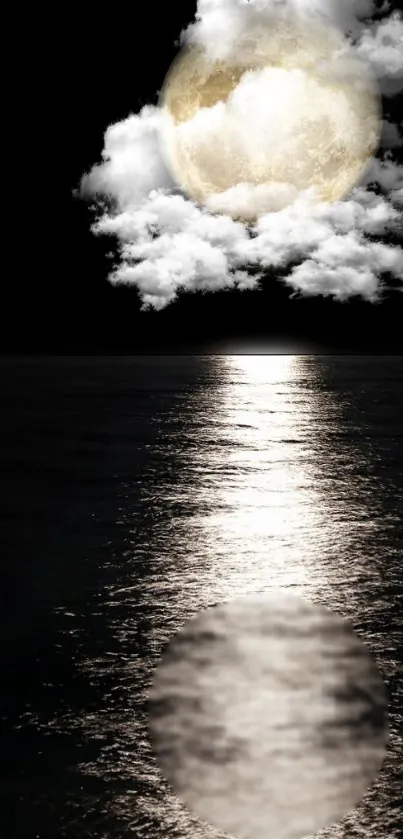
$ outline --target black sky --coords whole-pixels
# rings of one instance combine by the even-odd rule
[[[232,345],[278,344],[338,352],[403,352],[403,293],[387,292],[382,302],[375,305],[356,300],[340,304],[324,298],[291,298],[292,290],[273,276],[266,276],[260,292],[227,292],[187,295],[161,312],[141,312],[136,290],[111,287],[107,280],[110,263],[107,256],[113,249],[112,240],[95,238],[90,231],[91,216],[87,207],[72,196],[82,174],[100,159],[105,128],[148,104],[155,104],[167,69],[177,51],[175,43],[182,28],[194,18],[195,2],[158,4],[144,3],[102,10],[98,4],[73,4],[57,10],[52,18],[36,10],[21,30],[14,29],[15,67],[23,71],[16,104],[18,129],[16,143],[21,149],[19,164],[22,180],[15,200],[21,221],[10,279],[2,284],[1,349],[7,353],[75,353],[208,351]],[[387,107],[393,107],[395,120],[402,117],[396,100]]]

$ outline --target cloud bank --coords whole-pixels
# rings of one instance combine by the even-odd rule
[[[147,105],[139,113],[107,128],[101,162],[82,178],[81,193],[98,207],[93,233],[115,237],[119,243],[119,258],[109,278],[112,283],[134,285],[139,291],[143,306],[159,309],[174,301],[180,290],[247,289],[257,287],[264,272],[270,269],[281,271],[285,283],[297,294],[330,296],[343,301],[356,294],[370,301],[377,301],[388,278],[403,283],[403,250],[390,242],[390,234],[397,235],[403,224],[403,168],[393,157],[402,143],[400,130],[392,122],[384,121],[381,145],[382,156],[372,161],[359,184],[345,200],[313,206],[309,190],[300,193],[292,204],[260,217],[254,225],[246,226],[225,214],[225,207],[215,212],[214,203],[207,209],[196,205],[177,187],[164,161],[161,149],[161,110]],[[250,19],[261,20],[275,12],[330,20],[351,36],[358,50],[373,69],[384,96],[390,96],[403,86],[403,20],[396,12],[371,22],[374,6],[371,0],[236,0],[199,0],[196,20],[182,35],[182,42],[199,42],[215,53],[225,48]],[[248,184],[235,187],[238,201],[244,200]]]

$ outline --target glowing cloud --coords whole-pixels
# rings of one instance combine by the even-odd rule
[[[309,195],[299,194],[290,205],[290,194],[269,213],[261,215],[255,223],[247,226],[226,214],[225,200],[216,208],[214,198],[207,209],[196,204],[179,189],[165,163],[161,145],[161,109],[147,105],[139,113],[107,128],[101,162],[82,178],[81,194],[99,207],[92,232],[116,237],[119,243],[119,257],[110,278],[111,283],[133,285],[138,288],[144,307],[161,308],[174,301],[179,290],[255,288],[267,269],[287,269],[283,279],[295,292],[306,295],[323,295],[345,300],[356,294],[372,302],[379,298],[388,276],[403,283],[403,251],[395,244],[379,241],[383,236],[397,234],[403,223],[403,168],[393,156],[401,144],[401,134],[392,122],[384,120],[381,142],[382,157],[374,159],[359,184],[345,200],[311,206]],[[293,14],[305,19],[327,20],[349,36],[359,54],[372,67],[381,91],[388,99],[403,87],[403,20],[397,12],[370,21],[376,7],[368,0],[199,0],[196,19],[181,35],[182,43],[198,43],[215,56],[222,56],[240,32],[253,21],[267,21],[270,16]],[[238,201],[240,209],[249,197],[247,184],[238,186],[226,199],[231,203]],[[253,193],[258,215],[268,186]]]

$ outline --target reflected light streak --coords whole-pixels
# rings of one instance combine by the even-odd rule
[[[301,591],[312,582],[312,565],[315,561],[317,536],[326,528],[325,512],[315,489],[309,463],[312,453],[312,412],[315,394],[300,383],[305,378],[307,359],[299,356],[283,355],[233,356],[222,359],[227,375],[224,404],[214,419],[219,433],[217,450],[225,462],[224,474],[221,466],[220,479],[214,486],[215,503],[212,511],[204,520],[204,534],[210,543],[211,554],[220,557],[215,570],[220,575],[224,588],[222,595],[232,596],[249,591],[288,587]],[[309,375],[315,377],[315,368],[310,365]]]

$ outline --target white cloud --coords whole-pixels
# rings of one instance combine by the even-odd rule
[[[287,282],[301,293],[327,295],[344,301],[353,295],[359,295],[372,302],[377,301],[380,291],[379,274],[389,272],[403,281],[403,252],[391,246],[372,242],[366,242],[356,233],[350,233],[344,236],[336,235],[330,236],[315,249],[311,259],[306,260],[292,270]]]
[[[83,177],[82,189],[84,196],[112,198],[113,208],[99,217],[93,228],[98,235],[114,235],[120,244],[120,258],[110,278],[111,282],[137,286],[144,306],[161,308],[174,301],[180,289],[254,288],[258,283],[260,274],[270,268],[289,269],[283,280],[297,293],[327,295],[343,300],[357,294],[368,300],[376,300],[382,288],[382,276],[388,273],[403,283],[403,250],[370,239],[403,228],[403,170],[390,156],[371,162],[362,180],[347,200],[313,207],[307,194],[300,194],[290,206],[280,198],[290,198],[289,185],[283,183],[276,191],[277,211],[261,216],[253,228],[233,220],[221,205],[221,215],[212,213],[218,208],[203,209],[184,196],[175,186],[161,153],[161,112],[156,108],[148,106],[122,122],[108,127],[101,162]],[[254,0],[249,4],[241,0],[199,0],[199,30],[192,29],[204,38],[228,33],[252,6],[257,12],[280,5],[280,0]],[[399,21],[395,15],[384,28],[365,26],[361,38],[361,50],[381,74],[387,71],[399,76],[396,52],[401,49],[397,37]],[[372,3],[353,4],[348,0],[287,0],[287,7],[304,14],[326,14],[345,28],[359,33],[359,20],[350,12],[353,6],[364,17],[372,7]],[[241,202],[251,199],[251,189],[258,208],[267,187],[253,187],[249,184],[239,184],[231,194],[220,198]],[[399,134],[389,125],[389,148],[397,146]],[[392,38],[393,53],[384,50],[386,43],[383,37]],[[375,183],[382,194],[370,191]]]
[[[201,44],[215,58],[224,57],[234,41],[238,41],[240,35],[247,27],[269,22],[274,16],[309,21],[315,20],[319,22],[334,24],[346,32],[358,33],[359,29],[359,17],[366,17],[372,13],[374,6],[373,0],[198,0],[196,19],[182,34],[182,41]]]
[[[287,282],[301,294],[312,296],[317,295],[330,296],[341,301],[345,301],[352,296],[362,296],[373,303],[378,299],[379,289],[378,278],[371,269],[366,266],[358,269],[349,265],[333,266],[328,266],[315,259],[310,259],[292,270]]]
[[[380,21],[367,22],[375,8],[374,0],[198,0],[196,20],[182,34],[182,41],[201,44],[213,58],[224,58],[233,44],[238,42],[246,27],[268,23],[273,16],[311,22],[326,23],[334,25],[347,35],[353,38],[360,56],[371,65],[380,81],[385,77],[402,80],[403,72],[403,19],[397,10]],[[384,11],[389,11],[386,4]]]
[[[378,185],[386,192],[403,187],[403,166],[397,163],[386,155],[382,160],[378,158],[374,158],[368,167],[364,177],[363,182],[367,184],[373,183]]]
[[[371,64],[379,78],[385,76],[400,80],[403,87],[403,20],[399,13],[395,12],[390,17],[366,27],[361,34],[357,44],[358,54]]]
[[[396,204],[401,207],[403,208],[403,188],[400,189],[392,190],[390,197],[394,204]],[[400,218],[401,223],[402,225],[403,218],[403,214]]]
[[[283,280],[300,293],[330,295],[342,300],[354,293],[373,301],[379,291],[382,272],[389,272],[403,280],[403,254],[401,250],[369,241],[368,235],[380,236],[401,222],[401,213],[390,201],[361,187],[354,191],[349,200],[311,207],[308,196],[303,196],[280,211],[262,216],[251,230],[226,215],[213,215],[179,194],[172,194],[162,185],[139,204],[138,196],[130,207],[126,202],[126,188],[121,177],[122,169],[115,161],[107,172],[119,172],[116,182],[109,181],[109,189],[119,203],[119,190],[122,189],[122,210],[101,216],[94,229],[98,234],[116,235],[121,244],[121,259],[111,278],[112,283],[133,285],[138,288],[144,305],[160,309],[173,301],[180,290],[240,288],[254,288],[265,269],[290,267],[290,274]],[[251,275],[246,270],[254,265],[259,271]],[[300,265],[291,269],[296,260]]]
[[[152,106],[145,106],[141,112],[109,127],[104,138],[103,163],[94,167],[89,174],[85,175],[82,182],[83,193],[89,195],[107,195],[117,200],[119,208],[138,206],[154,188],[173,187],[173,181],[161,155],[160,138],[160,129],[161,115],[158,109]]]
[[[291,204],[298,197],[298,190],[293,184],[282,181],[255,185],[249,183],[241,183],[221,193],[209,197],[206,201],[207,208],[214,212],[233,214],[245,219],[261,215],[269,211],[276,212]]]

